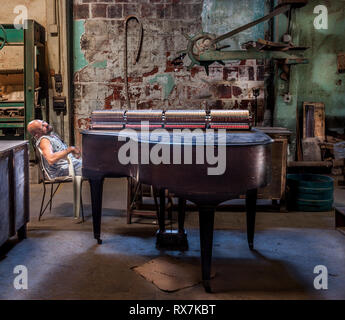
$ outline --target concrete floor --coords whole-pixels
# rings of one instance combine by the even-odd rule
[[[194,286],[174,292],[164,292],[135,272],[133,268],[160,256],[169,256],[179,258],[188,263],[200,265],[200,257],[198,216],[196,212],[188,212],[186,218],[186,226],[189,242],[189,250],[184,252],[156,250],[155,245],[155,233],[158,228],[154,220],[133,218],[135,223],[126,225],[126,179],[106,179],[104,189],[102,233],[103,244],[99,246],[93,238],[89,186],[86,182],[84,186],[83,195],[86,221],[78,224],[72,217],[72,191],[71,184],[64,184],[56,195],[52,212],[47,211],[39,223],[37,219],[40,203],[42,186],[35,184],[30,185],[31,218],[28,228],[28,238],[20,242],[13,238],[0,249],[0,299],[143,299],[147,300],[164,299],[345,299],[345,236],[334,229],[334,212],[313,213],[309,212],[257,212],[255,244],[256,250],[252,252],[248,249],[245,228],[245,214],[241,212],[217,212],[215,222],[213,261],[212,267],[216,277],[212,280],[213,294],[207,294],[199,282]],[[28,290],[17,290],[13,288],[14,270],[15,265],[25,265],[28,270]],[[314,290],[313,282],[316,275],[313,271],[316,265],[325,265],[328,269],[328,290]],[[335,204],[345,206],[345,187],[335,189]]]

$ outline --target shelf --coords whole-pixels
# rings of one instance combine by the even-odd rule
[[[15,108],[24,107],[24,101],[14,102],[12,102],[0,101],[0,108],[5,107],[13,107]]]
[[[14,96],[6,96],[4,93],[2,98],[9,98],[13,100],[0,101],[0,106],[1,116],[0,121],[1,137],[18,137],[17,133],[13,136],[12,131],[21,132],[20,137],[24,139],[30,138],[25,125],[35,118],[37,105],[40,104],[38,100],[38,92],[36,88],[43,86],[41,93],[40,99],[48,99],[48,73],[46,69],[46,37],[45,28],[35,21],[30,19],[27,22],[27,28],[17,30],[13,24],[2,24],[5,30],[7,38],[7,42],[4,46],[24,46],[23,51],[23,65],[18,65],[4,66],[0,71],[0,82],[4,85],[20,85],[22,89],[22,94]],[[34,155],[31,148],[30,153],[30,160]],[[0,38],[3,33],[0,28]],[[11,59],[10,54],[7,58]]]
[[[24,69],[0,69],[0,74],[8,75],[9,74],[24,74]]]
[[[2,118],[0,118],[0,123],[4,122],[8,123],[6,122],[22,122],[24,121],[24,117],[22,116],[21,118],[20,116],[18,117]]]
[[[24,128],[24,123],[0,123],[0,129],[3,128]]]

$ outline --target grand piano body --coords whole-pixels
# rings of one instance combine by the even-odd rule
[[[171,127],[163,122],[163,127],[167,130],[161,135],[157,131],[151,131],[162,125],[151,121],[144,131],[142,125],[133,124],[127,119],[122,124],[111,122],[97,122],[97,114],[93,129],[82,131],[83,176],[89,179],[91,189],[92,211],[94,236],[98,243],[102,243],[101,236],[102,192],[104,178],[132,177],[141,183],[151,185],[161,191],[167,189],[177,197],[194,202],[198,206],[199,214],[202,276],[203,282],[206,291],[211,292],[210,281],[214,219],[215,210],[217,205],[224,201],[236,198],[240,195],[246,194],[247,233],[249,248],[253,250],[257,192],[258,188],[266,186],[270,182],[271,150],[272,139],[260,131],[255,129],[238,130],[238,123],[228,122],[229,127],[233,126],[236,130],[229,130],[223,120],[211,129],[223,129],[218,131],[209,130],[211,124],[203,123],[199,129],[194,118],[200,118],[200,114],[195,117],[186,117],[190,123],[183,122],[182,127],[174,118],[175,124]],[[120,149],[130,142],[138,147],[137,162],[124,164],[119,158]],[[210,174],[216,165],[210,164],[206,154],[211,151],[223,155],[219,161],[226,161],[222,174]],[[155,164],[150,161],[142,161],[142,156],[147,159],[149,153],[157,153],[157,147],[165,150],[168,157],[164,163]],[[164,231],[165,224],[161,208],[159,221],[160,227],[157,236]],[[189,127],[200,130],[198,132],[191,130],[185,132],[177,133],[172,129]],[[176,161],[176,150],[180,150],[179,157],[181,161]],[[184,160],[186,151],[190,157],[187,164]]]

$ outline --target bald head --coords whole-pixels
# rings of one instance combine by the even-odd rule
[[[33,120],[27,125],[27,129],[30,134],[37,139],[38,138],[39,138],[43,135],[49,134],[53,129],[47,122],[40,120]]]

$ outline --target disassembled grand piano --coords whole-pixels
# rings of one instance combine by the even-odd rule
[[[150,185],[159,190],[160,197],[158,244],[165,239],[164,206],[164,195],[166,189],[180,199],[192,201],[198,206],[199,213],[202,274],[203,283],[206,291],[211,292],[210,281],[214,215],[216,206],[225,201],[246,194],[247,233],[249,248],[253,250],[257,193],[257,189],[267,185],[271,177],[271,149],[273,140],[261,131],[250,127],[257,122],[254,109],[254,119],[250,119],[249,110],[132,110],[128,97],[127,58],[125,53],[125,83],[128,111],[120,110],[101,110],[92,112],[91,130],[83,130],[83,176],[89,179],[91,189],[94,236],[101,244],[100,233],[102,203],[102,186],[104,177],[132,177],[140,183]],[[293,65],[308,63],[302,54],[307,48],[293,45],[288,37],[286,43],[278,43],[260,39],[245,44],[241,51],[221,51],[228,46],[220,45],[221,41],[281,14],[289,12],[294,8],[304,6],[308,0],[285,0],[279,2],[275,9],[267,15],[220,36],[203,32],[191,36],[185,35],[188,43],[186,49],[178,52],[179,56],[170,61],[175,65],[183,64],[183,59],[187,54],[191,62],[188,69],[196,65],[204,66],[207,74],[210,64],[217,62],[224,65],[223,60],[263,59],[275,59],[286,72]],[[117,156],[125,145],[131,141],[138,147],[133,156],[136,161],[121,163]],[[178,233],[182,242],[185,237],[184,224],[183,201],[180,207]],[[214,168],[209,163],[215,164],[214,151],[218,156],[218,160],[224,161],[224,170],[214,174],[209,174]],[[152,152],[162,161],[146,161]],[[161,153],[168,151],[168,161],[164,162]],[[188,161],[181,161],[187,152],[192,152]],[[140,52],[140,45],[138,45],[137,60]],[[156,130],[162,130],[161,136]],[[210,150],[213,156],[209,160]],[[207,151],[200,153],[200,148]]]
[[[257,189],[266,185],[270,182],[271,146],[273,140],[261,131],[251,128],[249,110],[166,110],[101,110],[92,112],[91,130],[82,130],[83,176],[89,180],[91,189],[93,228],[95,239],[101,244],[102,191],[104,178],[109,177],[117,178],[124,177],[131,177],[144,184],[152,185],[164,195],[165,189],[180,198],[191,201],[197,205],[199,212],[202,279],[207,292],[211,292],[210,279],[214,221],[214,213],[217,205],[227,200],[233,199],[242,194],[246,194],[247,232],[249,248],[253,250],[257,193]],[[133,160],[124,164],[118,156],[130,141],[139,148],[129,158]],[[164,206],[161,205],[159,213],[159,230],[157,234],[157,241],[165,233]],[[222,170],[216,173],[214,153],[218,155],[218,161],[224,161]],[[147,161],[151,152],[162,158],[160,162]],[[161,153],[168,150],[168,159],[164,159]],[[182,220],[178,232],[184,233]],[[184,160],[188,151],[192,156]]]

